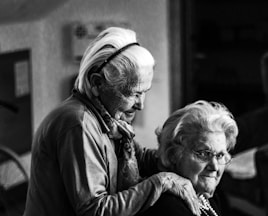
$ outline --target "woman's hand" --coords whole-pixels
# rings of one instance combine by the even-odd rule
[[[201,215],[198,199],[195,191],[192,185],[191,181],[176,174],[171,172],[161,172],[157,174],[159,177],[163,187],[163,192],[169,192],[175,195],[180,197],[184,200],[185,200],[192,212],[196,215]]]

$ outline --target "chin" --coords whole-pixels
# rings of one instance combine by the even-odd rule
[[[203,193],[205,197],[209,199],[209,198],[213,197],[215,190],[211,190],[213,191],[208,191]]]
[[[135,117],[135,113],[131,114],[124,114],[126,113],[122,114],[121,118],[120,119],[125,121],[129,123],[130,125],[132,123]]]
[[[197,191],[198,191],[197,194],[199,195],[203,194],[206,198],[210,198],[213,197],[216,187],[206,186],[202,186],[198,188]]]

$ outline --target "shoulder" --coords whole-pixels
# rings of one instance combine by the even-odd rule
[[[187,216],[191,216],[193,215],[191,211],[187,206],[185,202],[180,198],[171,194],[167,193],[165,193],[161,195],[161,196],[155,204],[145,212],[142,216],[153,216],[157,215],[162,216],[160,215],[176,216],[180,215]]]
[[[90,129],[98,131],[100,127],[96,118],[92,111],[90,110],[83,104],[73,98],[68,98],[46,116],[39,127],[42,132],[46,134],[51,132],[56,133],[54,136],[60,136],[71,130],[75,127],[83,130],[87,128],[92,128]]]

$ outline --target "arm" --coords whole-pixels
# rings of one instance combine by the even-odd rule
[[[194,214],[199,215],[200,213],[199,206],[196,195],[195,191],[190,181],[189,180],[170,172],[163,172],[166,170],[160,169],[161,165],[158,159],[157,154],[157,149],[150,149],[142,148],[139,144],[135,142],[135,150],[136,156],[139,166],[142,177],[150,176],[158,173],[157,175],[160,179],[161,184],[164,188],[162,192],[166,191],[184,200],[187,204]]]
[[[159,172],[160,171],[158,168],[158,158],[156,153],[156,149],[150,149],[142,148],[134,139],[135,152],[141,176],[143,177],[147,177]]]
[[[115,190],[111,189],[113,184],[113,177],[116,177],[116,173],[109,173],[113,170],[109,166],[109,156],[105,154],[105,148],[102,149],[96,142],[97,138],[84,133],[80,127],[75,127],[70,130],[61,136],[58,147],[58,155],[61,173],[69,200],[72,205],[76,215],[114,215],[118,216],[133,215],[143,208],[147,208],[155,202],[163,191],[162,184],[157,176],[153,176],[133,187],[128,190],[116,193]]]
[[[153,205],[163,192],[167,191],[171,191],[187,200],[191,200],[194,195],[192,186],[189,181],[180,177],[173,173],[158,173],[144,180],[135,186],[121,192],[116,193],[115,189],[117,173],[112,166],[117,167],[113,162],[117,163],[116,157],[112,162],[113,156],[110,149],[104,147],[110,145],[98,145],[97,143],[103,142],[102,138],[98,136],[92,136],[91,133],[85,133],[80,126],[76,126],[61,136],[57,150],[62,178],[66,189],[66,192],[76,214],[77,215],[114,215],[118,216],[133,215],[148,208]]]

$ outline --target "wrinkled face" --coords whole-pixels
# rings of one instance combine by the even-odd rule
[[[225,165],[219,164],[215,156],[211,158],[208,162],[201,162],[194,153],[190,150],[186,150],[181,159],[177,164],[176,167],[178,174],[190,179],[198,195],[206,193],[208,197],[212,196],[221,178],[225,168]],[[208,133],[206,136],[206,141],[199,144],[192,150],[199,152],[205,150],[213,152],[216,154],[221,155],[227,153],[227,146],[225,134],[222,132],[218,132],[216,133]]]
[[[130,95],[129,96],[125,96],[121,93],[118,90],[116,93],[112,92],[104,92],[106,93],[100,95],[101,100],[103,104],[111,115],[113,117],[118,120],[119,119],[126,121],[130,123],[134,119],[136,111],[138,110],[142,110],[144,107],[145,94],[151,87],[153,75],[153,68],[148,66],[149,67],[144,67],[140,68],[137,72],[138,80],[137,85],[133,87]]]

